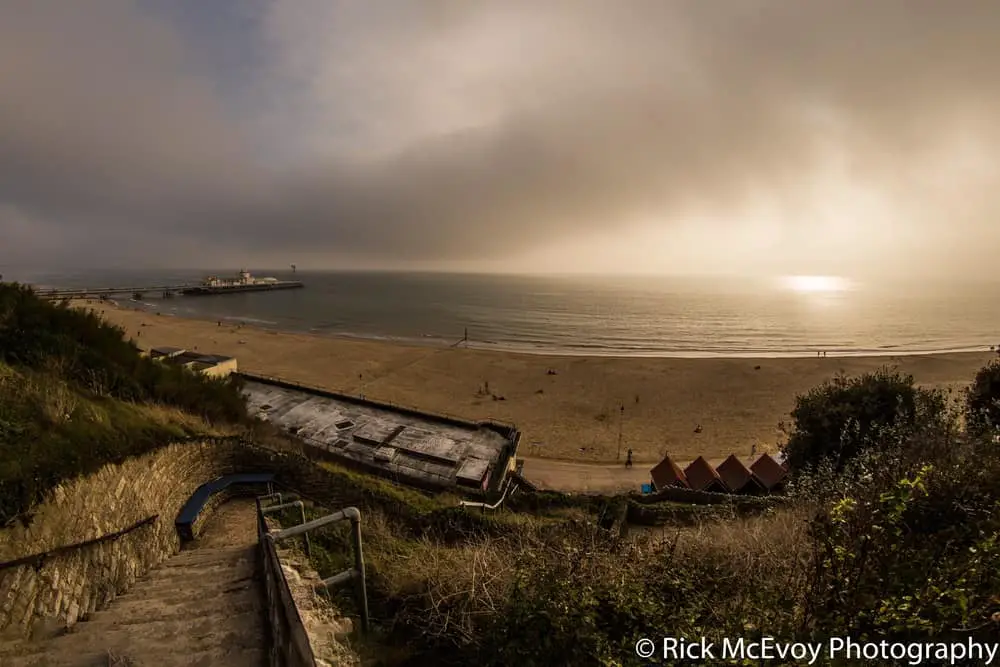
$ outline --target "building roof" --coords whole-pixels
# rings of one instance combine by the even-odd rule
[[[315,391],[271,384],[259,379],[247,379],[243,388],[250,412],[290,432],[314,447],[394,479],[431,487],[450,487],[457,485],[479,489],[505,471],[504,451],[510,449],[512,456],[515,443],[500,433],[473,423],[447,422],[421,413],[397,411],[384,406]]]
[[[787,469],[768,454],[764,453],[751,465],[750,469],[767,490],[773,490],[783,482],[787,476]]]
[[[731,454],[725,461],[716,468],[716,471],[727,488],[734,492],[738,492],[752,488],[764,489],[764,485],[759,481],[753,473],[735,454]]]
[[[650,474],[654,487],[658,490],[670,486],[688,487],[688,483],[684,473],[681,469],[668,455],[664,459],[650,470]]]
[[[150,348],[150,354],[163,355],[167,356],[171,356],[183,353],[187,350],[180,348],[164,346],[162,347],[156,347]]]
[[[170,361],[180,364],[186,364],[191,363],[204,364],[208,366],[213,366],[229,360],[233,358],[219,355],[201,353],[187,350],[182,350],[181,352],[171,355]]]
[[[708,462],[703,456],[700,456],[690,463],[684,472],[689,484],[692,489],[702,491],[709,491],[726,492],[728,489],[725,483],[721,478],[719,474]]]

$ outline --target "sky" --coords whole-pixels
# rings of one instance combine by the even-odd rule
[[[379,1],[303,0],[0,0],[0,265],[48,267],[210,267],[391,268],[547,273],[791,274],[966,276],[1000,277],[1000,5],[996,0],[631,0]]]

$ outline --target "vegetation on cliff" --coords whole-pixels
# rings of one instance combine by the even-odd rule
[[[369,598],[377,629],[379,664],[584,665],[640,665],[634,643],[641,637],[757,638],[766,635],[792,640],[824,641],[832,635],[879,641],[1000,639],[1000,452],[990,432],[966,432],[960,425],[975,415],[953,412],[939,394],[914,389],[911,379],[885,369],[866,377],[838,379],[799,399],[803,420],[791,426],[809,434],[816,452],[837,452],[837,456],[820,455],[798,470],[791,486],[789,501],[759,516],[723,520],[717,517],[623,538],[597,526],[602,501],[564,502],[545,496],[520,501],[521,512],[458,512],[417,534],[396,504],[377,494],[362,496]],[[313,536],[314,565],[325,577],[350,566],[350,544],[345,533],[332,529]],[[444,518],[447,507],[433,508],[440,499],[421,497],[412,511]],[[341,608],[351,610],[350,590],[335,594]],[[842,456],[851,437],[856,449]]]
[[[167,443],[182,436],[223,431],[246,418],[246,408],[238,388],[232,382],[209,379],[182,368],[160,364],[142,355],[134,343],[125,339],[123,330],[112,326],[90,312],[41,299],[27,287],[0,282],[0,526],[26,511],[56,484],[75,475],[91,473],[104,465]]]

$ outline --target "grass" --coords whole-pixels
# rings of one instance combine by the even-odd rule
[[[795,640],[817,640],[835,633],[903,640],[943,636],[953,628],[974,627],[996,632],[991,617],[1000,610],[1000,532],[1000,452],[968,440],[945,449],[917,442],[909,462],[888,444],[857,471],[807,480],[793,487],[790,500],[756,515],[739,515],[727,506],[690,507],[671,502],[642,506],[685,513],[685,519],[663,529],[620,537],[597,525],[603,508],[622,499],[584,497],[562,498],[555,494],[523,495],[520,510],[479,515],[362,475],[350,479],[397,503],[415,502],[412,513],[426,521],[425,531],[414,532],[412,519],[391,508],[368,507],[363,524],[369,600],[376,632],[360,645],[369,665],[460,665],[639,664],[632,647],[639,636],[757,637],[764,634]],[[323,577],[353,566],[346,525],[313,535],[313,564]],[[347,614],[357,614],[351,589],[334,592],[334,603]],[[977,473],[965,467],[969,460],[977,461]]]
[[[792,555],[805,559],[804,536],[807,515],[798,509],[783,509],[767,515],[726,521],[709,521],[674,529],[666,537],[644,536],[630,540],[619,539],[596,526],[597,514],[578,507],[556,507],[539,516],[531,512],[502,512],[489,516],[493,522],[513,529],[500,534],[481,532],[456,541],[443,526],[416,536],[398,515],[371,509],[366,513],[363,531],[370,608],[376,621],[377,651],[365,642],[375,664],[417,664],[431,660],[439,664],[467,664],[511,644],[504,638],[502,626],[527,608],[543,612],[553,586],[573,592],[592,590],[619,582],[606,602],[625,615],[634,601],[628,595],[636,581],[646,579],[665,558],[684,567],[706,560],[731,564],[729,579],[741,582],[736,595],[712,605],[719,613],[746,613],[745,605],[758,601],[764,589],[778,594],[787,582],[776,582],[773,573],[781,571]],[[311,537],[313,565],[323,578],[353,566],[348,524],[318,530]],[[349,615],[358,613],[352,591],[348,589],[334,592],[335,605]],[[515,648],[500,653],[522,664],[569,664],[546,662],[551,656],[527,663]],[[390,494],[383,481],[361,476],[357,481]],[[283,523],[299,523],[293,513],[276,517]],[[309,507],[307,520],[323,514],[328,510]],[[439,512],[422,497],[419,502],[424,511]]]
[[[28,519],[30,508],[57,484],[182,438],[204,435],[230,435],[244,426],[247,412],[236,383],[209,379],[182,368],[164,365],[142,356],[136,346],[124,338],[123,332],[92,314],[44,301],[27,289],[15,284],[0,283],[0,526],[18,517]]]
[[[427,513],[457,506],[460,499],[453,494],[443,493],[432,495],[424,493],[412,488],[403,486],[386,479],[354,471],[332,462],[321,461],[316,464],[347,486],[358,489],[363,489],[365,493],[378,497],[382,502],[400,504],[417,513]]]
[[[227,435],[233,430],[231,426],[210,424],[198,417],[169,406],[131,403],[83,392],[57,377],[28,369],[17,369],[0,362],[0,522],[6,523],[40,500],[46,491],[62,481],[78,475],[93,472],[108,463],[117,462],[181,438],[199,435]]]

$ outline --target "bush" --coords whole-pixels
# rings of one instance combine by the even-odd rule
[[[839,376],[796,398],[796,406],[792,412],[793,425],[784,453],[790,469],[798,471],[824,464],[831,465],[837,471],[842,471],[847,462],[874,445],[878,445],[890,431],[904,435],[927,428],[944,429],[949,428],[946,401],[942,392],[915,387],[913,376],[905,376],[885,368],[854,378]]]
[[[978,372],[971,386],[966,390],[965,399],[965,416],[966,428],[970,433],[978,435],[989,433],[996,433],[1000,428],[1000,359],[994,359]]]
[[[805,599],[803,623],[815,637],[835,633],[903,639],[941,638],[949,634],[991,629],[993,616],[1000,608],[996,595],[1000,582],[1000,460],[971,448],[922,463],[911,462],[910,469],[890,483],[890,474],[875,474],[863,479],[851,489],[827,504],[811,522],[810,535],[814,553],[810,590]]]
[[[182,368],[159,363],[142,355],[121,329],[109,325],[94,314],[42,300],[26,287],[0,282],[0,523],[23,514],[52,487],[76,475],[92,473],[104,465],[143,453],[187,435],[210,431],[201,419],[218,425],[243,422],[247,415],[239,381],[211,379]]]
[[[0,360],[14,366],[49,372],[97,395],[138,402],[155,402],[183,409],[215,422],[241,421],[247,419],[245,404],[236,381],[211,379],[183,368],[161,364],[142,355],[134,342],[125,340],[122,328],[110,325],[94,314],[70,307],[64,302],[55,304],[37,297],[29,288],[15,284],[0,283]]]

